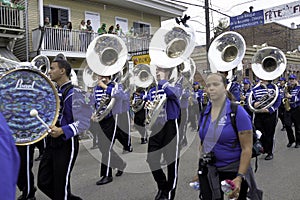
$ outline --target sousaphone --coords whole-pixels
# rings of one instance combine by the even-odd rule
[[[281,76],[285,70],[286,68],[287,61],[285,56],[283,52],[279,49],[275,47],[264,47],[256,52],[254,56],[252,58],[252,70],[257,77],[263,80],[273,80]],[[262,112],[270,107],[275,103],[277,99],[279,94],[279,90],[277,85],[272,83],[275,89],[275,91],[271,94],[268,92],[260,101],[260,105],[256,108],[253,107],[252,104],[253,91],[250,92],[248,100],[248,104],[250,109],[254,112]]]
[[[111,34],[104,34],[97,37],[92,41],[88,47],[86,55],[86,59],[88,66],[92,72],[102,76],[111,76],[112,80],[115,84],[115,87],[118,87],[118,83],[125,83],[125,79],[127,78],[128,66],[125,65],[127,60],[128,54],[127,48],[123,40],[119,37],[115,35]],[[110,96],[103,96],[100,103],[99,107],[93,116],[97,121],[101,121],[107,114],[109,114],[115,103],[115,98],[111,98]],[[90,82],[93,83],[95,81],[91,80]],[[84,82],[89,82],[87,80]],[[106,109],[104,110],[104,106]]]
[[[211,69],[215,69],[222,72],[229,71],[233,69],[239,65],[243,59],[246,51],[246,44],[244,39],[240,34],[235,32],[229,31],[230,32],[225,32],[220,35],[216,38],[214,40],[211,44],[208,53],[208,58],[211,68]]]
[[[151,60],[151,65],[156,65],[162,68],[171,68],[176,66],[184,62],[188,58],[189,58],[194,49],[195,45],[195,34],[194,30],[190,27],[176,24],[177,23],[170,22],[157,30],[151,40],[149,48],[149,53]]]

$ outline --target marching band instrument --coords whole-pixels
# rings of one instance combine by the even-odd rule
[[[133,70],[133,79],[135,86],[146,89],[147,88],[153,83],[154,83],[154,78],[150,71],[150,66],[146,64],[139,64],[135,66]],[[131,106],[132,109],[135,113],[139,111],[143,108],[145,103],[144,100],[140,99],[132,101]]]
[[[244,57],[246,50],[246,46],[244,38],[239,34],[238,33],[229,31],[230,32],[225,32],[214,39],[214,40],[211,44],[208,53],[208,59],[212,69],[215,69],[222,72],[229,71],[233,69],[239,65]]]
[[[30,116],[30,111],[33,109],[39,110],[41,119],[49,126],[55,124],[58,118],[59,110],[59,99],[56,88],[48,77],[43,73],[36,69],[28,63],[28,68],[25,68],[25,63],[20,63],[21,66],[4,74],[0,79],[0,111],[4,116],[9,126],[12,131],[14,140],[17,145],[28,145],[37,142],[46,137],[48,133],[48,129],[36,120],[34,116]]]
[[[257,77],[263,80],[273,80],[280,76],[285,70],[287,61],[285,56],[283,52],[279,49],[274,47],[264,47],[256,52],[252,59],[252,69]],[[248,100],[249,109],[254,112],[262,112],[270,107],[275,103],[277,98],[279,94],[279,90],[277,85],[272,83],[273,87],[276,88],[274,92],[270,94],[269,91],[259,100],[260,102],[256,108],[253,107],[252,102],[253,91],[250,92]],[[260,83],[266,90],[268,90],[265,85]]]
[[[133,75],[134,84],[138,87],[144,88],[148,88],[154,81],[154,79],[153,75],[152,75],[150,70],[150,66],[146,64],[139,64],[135,66],[133,70]]]
[[[205,93],[203,93],[203,104],[206,105],[207,105],[209,101],[208,95],[205,91]]]
[[[183,75],[178,75],[178,67],[189,58],[194,49],[195,45],[195,34],[193,29],[186,24],[186,26],[176,24],[171,22],[157,30],[151,40],[149,48],[149,52],[151,60],[150,67],[150,71],[157,83],[157,67],[169,70],[170,75],[168,78],[168,82],[171,84],[175,84],[180,83]],[[148,112],[146,118],[146,123],[148,123],[150,128],[154,125],[154,123],[157,119],[163,108],[167,99],[166,94],[160,95],[156,94],[153,102],[147,102],[147,106]],[[183,71],[184,69],[180,70]]]
[[[98,75],[91,70],[87,64],[85,60],[83,64],[84,65],[85,65],[82,76],[84,84],[88,87],[95,87],[97,85],[98,79]]]
[[[286,58],[283,52],[279,49],[275,47],[265,47],[257,51],[252,59],[252,65],[251,63],[252,70],[258,78],[265,80],[274,80],[280,76],[281,76],[284,71],[285,71],[287,62]]]
[[[151,60],[151,64],[160,66],[162,68],[169,68],[174,67],[182,63],[189,58],[194,49],[195,45],[195,32],[191,27],[187,26],[180,25],[170,22],[157,30],[153,36],[150,43],[149,48],[149,53]]]
[[[50,62],[47,56],[43,55],[39,55],[35,57],[31,62],[32,66],[34,66],[40,71],[46,75],[48,75],[48,73],[50,70]]]
[[[86,55],[86,60],[89,67],[92,72],[98,75],[103,76],[109,76],[113,77],[111,81],[115,83],[115,87],[118,87],[118,83],[124,83],[128,79],[129,71],[129,67],[126,63],[128,54],[127,48],[123,40],[119,37],[115,35],[111,34],[104,34],[97,37],[92,41],[88,47]],[[115,98],[107,95],[101,97],[100,105],[96,111],[93,115],[94,121],[100,121],[109,114],[113,107],[115,103]],[[95,81],[90,81],[86,80],[87,84],[89,82],[93,83]],[[92,77],[91,75],[86,76],[88,79]]]
[[[282,102],[286,111],[290,111],[291,107],[290,108],[290,103],[288,98],[284,98],[283,97]]]
[[[119,72],[123,69],[122,68],[126,62],[128,54],[127,48],[123,40],[119,37],[113,34],[104,34],[95,38],[90,44],[87,49],[86,58],[88,65],[92,71],[99,75],[104,76],[110,76]]]

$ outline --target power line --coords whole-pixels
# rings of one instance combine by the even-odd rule
[[[185,2],[177,0],[169,0],[171,1],[184,4],[195,6],[204,8],[205,10],[205,6],[203,6],[196,4]],[[208,9],[216,12],[227,17],[232,17],[228,15],[212,8],[208,7]]]

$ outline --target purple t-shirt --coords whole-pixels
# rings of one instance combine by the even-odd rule
[[[209,103],[204,113],[202,118],[199,123],[200,127],[199,132],[200,139],[203,143],[203,152],[207,153],[213,151],[216,157],[216,161],[215,166],[220,167],[225,166],[240,159],[241,150],[241,146],[237,141],[237,135],[235,132],[231,123],[230,116],[231,111],[230,104],[230,100],[226,98],[226,102],[224,108],[221,113],[220,117],[217,124],[216,120],[211,123],[211,117],[210,112],[211,108],[211,104]],[[236,117],[236,125],[238,131],[252,130],[252,125],[250,117],[243,107],[238,106]],[[203,126],[206,119],[205,128]]]

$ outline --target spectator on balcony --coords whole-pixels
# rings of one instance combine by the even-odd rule
[[[115,34],[114,30],[114,26],[113,25],[109,27],[108,33],[111,34]]]
[[[62,25],[60,20],[58,20],[57,24],[53,27],[55,28],[62,28]]]
[[[117,24],[115,29],[115,33],[119,36],[124,36],[125,35],[122,30],[119,24]]]
[[[49,17],[45,17],[44,23],[44,27],[51,27],[51,25]]]
[[[92,40],[92,33],[94,32],[92,27],[91,24],[91,20],[87,20],[87,26],[86,24],[87,30],[87,47],[89,45]]]
[[[66,25],[64,25],[64,46],[66,50],[72,50],[72,22],[68,21]]]
[[[51,31],[50,27],[51,29],[51,25],[49,17],[47,17],[49,16],[45,17],[44,22],[44,37],[45,49],[51,49],[53,48],[53,44],[51,43],[54,42],[50,40]]]
[[[79,34],[80,44],[80,51],[84,51],[85,53],[86,49],[86,37],[87,27],[85,21],[86,20],[82,20],[79,26],[79,30],[80,30]]]
[[[106,29],[106,25],[104,22],[100,28],[99,27],[97,31],[99,35],[106,34],[107,33]]]

